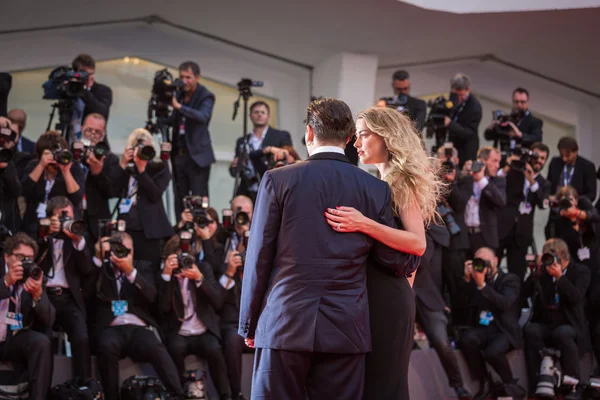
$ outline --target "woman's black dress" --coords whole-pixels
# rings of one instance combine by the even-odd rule
[[[364,400],[409,400],[408,373],[409,362],[413,343],[415,316],[415,295],[406,278],[395,276],[383,267],[371,262],[367,270],[367,283],[372,343],[372,351],[366,355],[365,385]]]

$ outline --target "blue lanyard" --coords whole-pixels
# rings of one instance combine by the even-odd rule
[[[568,186],[570,183],[573,176],[575,167],[573,166],[571,169],[570,173],[568,173],[568,169],[566,164],[564,167],[563,174],[563,179],[564,185],[562,186]]]

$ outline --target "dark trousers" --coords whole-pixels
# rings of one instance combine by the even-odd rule
[[[223,344],[223,348],[228,374],[231,391],[234,396],[242,392],[241,388],[242,370],[242,357],[245,345],[244,340],[238,333],[238,324],[224,324],[221,328],[221,335]]]
[[[430,344],[435,350],[445,371],[449,381],[449,386],[454,388],[463,386],[457,359],[452,347],[449,342],[447,331],[447,327],[448,321],[443,311],[433,311],[426,307],[417,296],[416,301],[416,312],[417,318],[427,337]]]
[[[468,323],[469,311],[469,306],[467,298],[461,291],[461,282],[464,281],[464,263],[466,259],[466,250],[456,250],[448,248],[443,248],[443,261],[444,281],[450,297],[450,304],[452,312],[452,325],[465,325]]]
[[[52,369],[52,352],[50,339],[44,334],[36,331],[28,330],[23,330],[13,336],[8,342],[4,342],[0,344],[0,360],[13,362],[18,369],[25,364],[28,374],[29,399],[34,400],[46,400],[48,389],[51,383]]]
[[[207,361],[210,373],[213,381],[221,398],[226,398],[231,397],[230,384],[228,379],[226,366],[222,348],[219,339],[210,332],[195,336],[182,336],[178,334],[169,336],[166,341],[166,346],[181,377],[185,371],[185,365],[184,361],[186,356],[192,354],[201,357]]]
[[[108,327],[102,330],[98,337],[98,360],[99,370],[106,399],[113,399],[118,400],[120,396],[119,383],[119,360],[128,357],[139,362],[147,362],[151,364],[161,380],[169,390],[179,395],[183,394],[181,383],[174,362],[166,349],[153,332],[143,327],[131,325],[125,325],[114,327]]]
[[[499,248],[497,249],[496,254],[500,263],[506,252],[508,271],[517,275],[523,282],[527,268],[527,263],[525,259],[529,246],[518,242],[512,233],[505,238],[501,239]]]
[[[596,321],[591,324],[591,331],[592,343],[594,352],[596,359],[597,364],[600,365],[600,321]]]
[[[209,187],[210,165],[206,167],[199,167],[189,155],[178,155],[173,158],[174,176],[175,208],[177,220],[179,219],[183,208],[182,202],[184,197],[190,194],[197,196],[209,196]]]
[[[251,396],[251,400],[305,400],[307,395],[312,400],[353,400],[362,399],[364,388],[364,366],[365,354],[341,354],[300,352],[270,349],[256,349]]]
[[[66,290],[60,295],[47,294],[56,311],[56,321],[64,330],[67,334],[72,350],[72,376],[87,378],[91,377],[91,359],[90,348],[86,320],[84,312],[80,309],[70,291]]]
[[[561,353],[560,361],[563,374],[579,379],[581,377],[580,372],[579,356],[577,342],[577,333],[574,327],[570,325],[562,325],[554,328],[550,326],[537,323],[528,323],[524,328],[525,350],[526,363],[529,381],[530,394],[534,392],[537,385],[541,361],[540,351],[546,346],[558,349]]]
[[[493,323],[488,326],[478,326],[466,331],[461,339],[461,348],[472,374],[481,382],[487,381],[487,375],[485,362],[495,369],[503,383],[511,383],[513,379],[512,373],[506,355],[512,348],[507,336]]]

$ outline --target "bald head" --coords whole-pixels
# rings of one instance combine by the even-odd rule
[[[7,116],[11,121],[17,125],[19,129],[18,132],[20,135],[25,130],[27,119],[27,115],[25,111],[21,109],[13,109],[8,112]]]
[[[243,195],[239,195],[239,196],[234,197],[231,202],[231,208],[234,212],[238,210],[238,208],[245,212],[249,215],[250,219],[252,218],[253,207],[253,203],[251,199],[248,197]]]

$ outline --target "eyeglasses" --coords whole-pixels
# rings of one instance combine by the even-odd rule
[[[527,104],[527,101],[525,100],[513,100],[513,103],[516,104]]]
[[[83,133],[95,136],[99,136],[97,137],[103,136],[104,132],[100,130],[91,128],[84,128],[83,131]]]
[[[17,260],[18,261],[22,261],[28,258],[32,258],[31,256],[22,254],[14,253],[11,255],[14,256]]]

